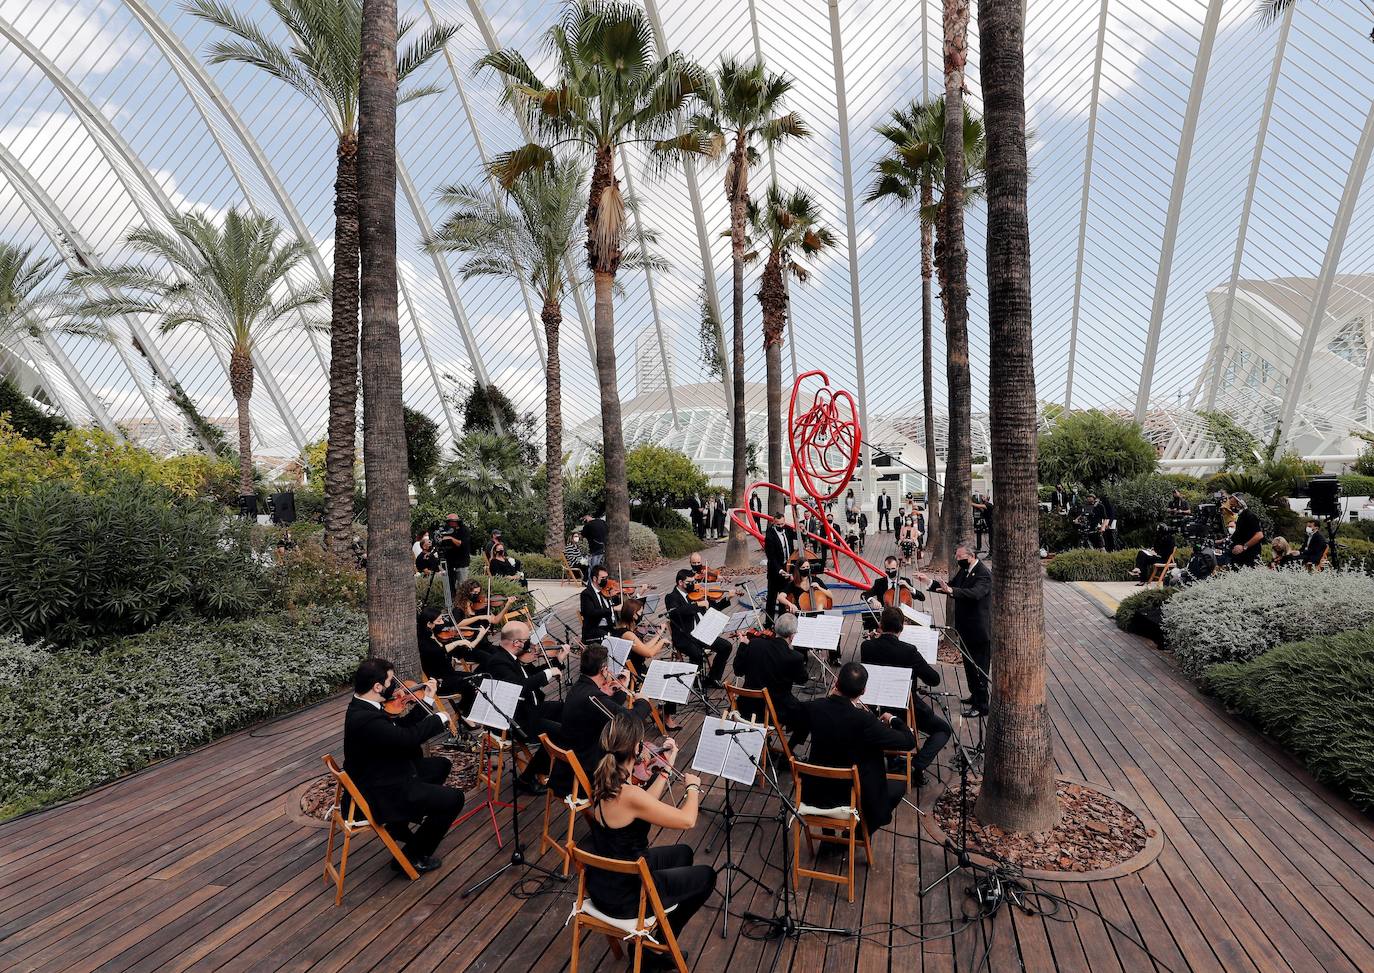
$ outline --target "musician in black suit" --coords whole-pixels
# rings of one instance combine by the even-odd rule
[[[890,529],[891,514],[892,506],[892,498],[882,489],[877,499],[877,530],[880,531]]]
[[[629,670],[624,668],[619,679],[611,676],[608,661],[608,650],[601,642],[591,642],[581,652],[579,678],[569,689],[563,707],[558,735],[555,739],[558,745],[573,752],[589,779],[604,753],[599,744],[601,732],[614,713],[626,708],[645,721],[650,720],[650,702],[642,699],[627,707]],[[572,776],[568,763],[560,762],[554,765],[549,778],[549,786],[560,798],[571,792]]]
[[[583,536],[588,546],[588,565],[592,567],[606,564],[606,547],[608,532],[607,525],[604,518],[587,515],[584,518]]]
[[[792,581],[788,560],[796,550],[798,541],[793,511],[789,508],[784,511],[782,518],[771,522],[765,534],[765,550],[767,569],[767,593],[765,607],[765,614],[769,620],[778,616],[777,595],[791,591]]]
[[[401,841],[402,849],[418,872],[435,870],[442,863],[433,853],[464,805],[463,791],[444,785],[452,766],[447,758],[422,756],[421,743],[444,730],[448,718],[442,714],[431,714],[418,704],[404,716],[392,718],[381,707],[399,690],[392,663],[382,658],[367,658],[359,665],[354,677],[354,695],[345,714],[343,768],[357,785],[375,820]],[[436,685],[432,679],[424,690],[432,703]],[[408,825],[419,824],[413,833]],[[399,872],[400,863],[392,865]]]
[[[952,729],[946,720],[939,716],[919,693],[919,683],[933,687],[941,684],[940,672],[924,660],[915,646],[901,640],[900,635],[905,624],[901,611],[896,606],[886,606],[881,613],[879,635],[860,644],[859,658],[862,663],[912,669],[912,697],[916,728],[928,736],[913,762],[913,784],[920,786],[926,782],[925,771],[936,758],[951,737]]]
[[[991,602],[992,578],[990,570],[967,545],[962,544],[955,549],[959,569],[949,581],[931,580],[924,575],[917,575],[919,581],[930,585],[929,589],[952,597],[954,609],[954,626],[964,644],[967,653],[963,659],[970,695],[962,701],[968,706],[963,715],[969,718],[987,716],[989,706],[987,674],[990,670],[992,648],[991,641]]]
[[[1328,541],[1319,529],[1318,522],[1314,519],[1310,519],[1305,526],[1305,537],[1300,552],[1300,563],[1310,570],[1319,565],[1328,548]]]
[[[512,736],[527,743],[537,743],[539,733],[548,732],[551,739],[557,739],[563,704],[560,700],[545,700],[544,689],[564,675],[564,663],[570,651],[565,646],[546,653],[551,663],[546,668],[520,659],[529,654],[530,628],[523,621],[509,621],[502,627],[498,647],[478,668],[478,673],[500,681],[521,685],[521,694],[514,713],[505,715],[512,717],[519,728],[512,728]],[[531,794],[543,793],[545,788],[537,782],[536,775],[548,773],[551,758],[541,748],[516,780],[516,790]]]
[[[598,640],[610,633],[618,606],[617,601],[606,595],[603,590],[609,580],[609,573],[604,564],[597,564],[590,569],[587,582],[580,595],[580,612],[582,619],[581,638],[583,642]]]
[[[909,590],[914,601],[925,601],[925,596],[912,582],[910,578],[899,575],[899,563],[896,557],[890,555],[884,559],[884,574],[877,576],[869,587],[861,595],[872,611],[863,613],[862,624],[867,631],[878,628],[876,613],[882,610],[886,592],[890,589],[904,588]]]
[[[669,619],[672,642],[674,649],[686,656],[699,666],[705,663],[707,653],[713,654],[705,684],[706,688],[718,688],[732,649],[729,641],[718,637],[708,646],[699,641],[691,634],[701,617],[705,614],[707,606],[692,602],[688,597],[688,593],[695,589],[696,584],[692,570],[684,568],[677,572],[674,589],[666,594],[663,605]]]
[[[774,624],[772,636],[755,636],[742,643],[735,655],[733,666],[734,673],[743,680],[744,689],[767,689],[780,722],[791,732],[790,745],[795,748],[804,742],[807,736],[801,703],[793,695],[794,687],[807,682],[807,657],[804,651],[793,648],[792,642],[797,630],[797,615],[787,613],[781,615]],[[752,700],[739,699],[739,709],[742,715],[762,721],[764,714]]]
[[[906,790],[902,782],[887,780],[885,751],[910,751],[916,747],[915,737],[900,719],[887,713],[878,716],[858,702],[867,687],[867,672],[861,664],[851,661],[841,666],[829,695],[805,704],[804,713],[812,735],[808,762],[829,767],[857,767],[860,785],[860,815],[871,834],[891,822],[894,810]],[[848,805],[850,784],[843,780],[825,781],[807,778],[802,794],[805,803],[818,807],[838,807]]]

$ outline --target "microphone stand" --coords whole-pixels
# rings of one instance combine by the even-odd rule
[[[966,663],[979,673],[988,684],[989,697],[991,690],[991,684],[989,672],[984,669],[973,659],[957,629],[952,626],[933,626],[937,630],[946,634],[958,650]],[[978,729],[978,741],[973,750],[981,756],[984,749],[982,716],[968,718],[977,721]]]
[[[509,860],[490,874],[461,893],[461,898],[466,898],[482,890],[511,868],[520,867],[531,869],[547,877],[563,882],[567,882],[567,877],[526,858],[522,841],[519,815],[520,803],[518,794],[513,794],[513,799],[511,804],[513,825],[512,848]],[[505,713],[479,682],[476,686],[477,692],[490,703],[494,710],[506,719],[513,735],[525,736],[524,731],[515,720],[513,715]]]
[[[955,853],[955,864],[924,888],[920,889],[919,896],[924,897],[932,890],[963,868],[973,868],[975,864],[970,857],[967,845],[968,823],[968,781],[974,758],[964,744],[956,742],[960,759],[960,816],[957,840],[952,840],[946,835],[944,848]]]

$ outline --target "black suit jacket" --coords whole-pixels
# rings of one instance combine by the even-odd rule
[[[1306,536],[1300,552],[1301,564],[1316,565],[1320,561],[1328,546],[1327,540],[1320,531],[1314,531],[1312,535]]]
[[[954,607],[954,626],[965,641],[991,641],[991,600],[992,578],[990,570],[984,562],[980,560],[975,563],[972,571],[961,567],[948,583],[953,590],[952,599]]]
[[[804,704],[804,712],[812,733],[808,762],[829,767],[857,766],[860,781],[861,801],[860,813],[871,833],[889,823],[892,817],[887,788],[885,750],[908,751],[916,747],[914,734],[899,719],[885,725],[870,709],[857,707],[850,700],[837,696],[827,696]],[[849,787],[846,781],[808,780],[802,791],[806,803],[823,807],[845,806],[849,799]]]
[[[782,722],[790,728],[795,724],[800,705],[793,695],[793,686],[807,682],[807,658],[805,653],[794,648],[785,640],[777,637],[756,637],[740,645],[733,657],[733,669],[736,675],[742,677],[746,689],[766,689]],[[743,715],[761,719],[763,714],[747,700],[741,699],[740,710]]]
[[[879,513],[890,512],[892,508],[892,498],[885,494],[880,494],[877,500],[877,510]]]
[[[920,682],[930,686],[938,686],[941,681],[940,673],[923,658],[915,647],[903,641],[895,634],[883,633],[874,638],[866,640],[860,646],[859,657],[861,663],[912,669],[912,695],[914,709],[929,709],[928,704],[916,694]],[[905,710],[887,709],[898,715],[903,715]]]
[[[421,813],[412,804],[411,785],[419,783],[414,761],[421,756],[421,743],[444,730],[444,721],[417,706],[404,716],[392,719],[380,707],[355,696],[350,702],[345,715],[343,768],[356,783],[376,820],[382,823],[397,823],[416,820]]]
[[[564,703],[559,730],[554,738],[558,745],[573,752],[590,780],[603,753],[600,744],[600,734],[610,719],[603,710],[613,714],[623,707],[627,697],[623,691],[618,691],[613,695],[605,695],[589,675],[582,675],[569,689]],[[549,786],[561,797],[570,793],[572,782],[571,770],[566,763],[559,761],[554,763],[550,776]],[[648,703],[640,700],[633,711],[642,718],[648,715]]]
[[[776,587],[781,581],[777,572],[785,569],[787,560],[791,553],[796,550],[795,532],[771,523],[765,535],[765,550],[769,585]]]
[[[449,569],[454,570],[469,567],[471,556],[471,540],[469,528],[464,524],[460,524],[450,535],[445,528],[440,531],[435,548],[441,559],[445,560]]]
[[[580,612],[582,616],[582,629],[581,638],[583,642],[600,639],[609,632],[615,617],[615,610],[610,600],[589,584],[583,587],[580,597]]]
[[[664,596],[663,606],[669,620],[672,645],[678,649],[690,648],[694,651],[698,651],[698,642],[690,635],[706,609],[705,605],[699,606],[692,602],[676,586]]]
[[[546,669],[523,665],[505,649],[499,647],[479,665],[477,672],[503,682],[513,683],[522,686],[522,693],[514,717],[525,733],[533,735],[532,717],[534,708],[544,701],[544,690],[550,682]]]
[[[874,598],[881,602],[889,586],[886,574],[880,574],[874,580],[870,587],[863,592],[863,598]],[[911,583],[911,579],[899,575],[899,580],[905,581],[911,592],[914,600],[919,601],[925,601],[925,595]]]

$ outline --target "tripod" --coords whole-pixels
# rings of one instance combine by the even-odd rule
[[[509,860],[490,874],[460,894],[462,898],[466,898],[482,890],[511,868],[520,867],[531,869],[547,877],[566,883],[567,877],[525,858],[520,825],[520,802],[517,794],[513,794],[513,799],[511,804],[513,829],[511,854]],[[504,712],[479,682],[476,687],[477,691],[493,708],[499,714],[505,718],[513,734],[524,736],[524,732],[512,716]]]
[[[957,743],[960,758],[960,821],[957,841],[951,843],[950,839],[946,837],[945,848],[955,853],[955,864],[942,875],[920,891],[919,895],[923,897],[936,887],[951,877],[962,868],[970,868],[974,866],[967,848],[968,818],[968,781],[973,759],[968,750],[962,743]]]

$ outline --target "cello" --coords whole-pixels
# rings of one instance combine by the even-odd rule
[[[798,612],[805,614],[822,612],[833,608],[834,602],[833,596],[826,587],[814,579],[812,573],[812,562],[818,559],[816,554],[809,550],[799,550],[792,555],[791,571]]]

